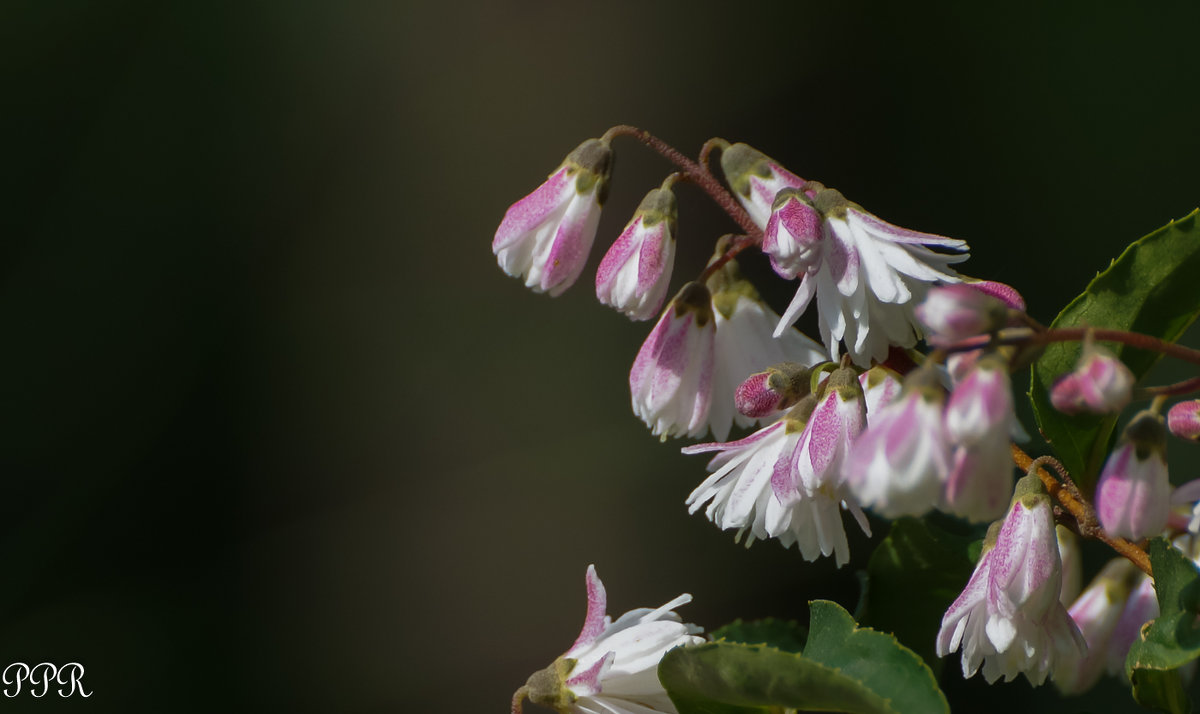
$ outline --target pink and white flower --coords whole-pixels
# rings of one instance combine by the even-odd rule
[[[1107,350],[1093,344],[1088,340],[1085,344],[1078,364],[1072,372],[1058,379],[1051,390],[1051,402],[1056,409],[1065,413],[1072,414],[1085,411],[1100,414],[1117,413],[1130,402],[1132,387],[1135,381],[1133,374],[1124,363]]]
[[[830,377],[822,398],[809,395],[777,422],[738,442],[699,444],[682,450],[687,454],[720,451],[707,465],[712,474],[686,499],[692,514],[707,503],[706,516],[722,529],[737,529],[740,535],[749,529],[752,540],[776,538],[786,547],[796,544],[806,561],[834,554],[839,566],[848,561],[849,551],[840,509],[850,510],[866,533],[870,530],[863,513],[843,486],[840,474],[841,463],[863,427],[864,415],[861,391],[851,370],[848,376]]]
[[[716,328],[709,291],[697,282],[686,284],[671,302],[641,347],[630,372],[630,384],[633,412],[652,428],[652,433],[663,438],[685,435],[696,437],[707,431],[709,411],[712,400]]]
[[[1068,610],[1087,644],[1086,652],[1065,657],[1057,663],[1053,675],[1056,686],[1066,694],[1079,694],[1093,687],[1105,671],[1110,649],[1114,649],[1110,643],[1134,585],[1140,572],[1126,559],[1118,558],[1107,564]],[[1129,642],[1121,655],[1123,664]]]
[[[1008,307],[1002,301],[979,289],[972,282],[932,287],[924,299],[915,309],[915,315],[927,331],[926,338],[933,345],[947,345],[974,336],[984,334],[1003,327],[1007,320]]]
[[[1133,418],[1123,433],[1120,444],[1109,456],[1102,470],[1096,487],[1095,506],[1101,525],[1109,534],[1137,541],[1158,534],[1166,527],[1170,510],[1171,487],[1169,481],[1166,459],[1166,432],[1161,417],[1145,410]]]
[[[824,359],[824,351],[818,343],[792,328],[775,338],[772,333],[778,316],[759,299],[757,293],[747,281],[738,279],[730,282],[710,281],[716,327],[713,396],[709,420],[714,438],[720,440],[727,439],[732,423],[745,427],[761,422],[763,418],[749,417],[736,409],[736,394],[746,377],[775,364],[790,362],[810,366]]]
[[[864,393],[864,398],[867,416],[867,426],[870,427],[883,408],[894,401],[900,394],[903,388],[900,376],[893,370],[882,365],[877,365],[859,375],[859,381]]]
[[[921,333],[913,311],[933,283],[958,283],[959,275],[949,266],[967,259],[965,241],[907,230],[884,222],[843,197],[841,193],[815,182],[807,182],[802,193],[811,200],[811,205],[822,217],[820,238],[806,244],[803,262],[806,266],[796,293],[779,322],[778,331],[795,322],[815,296],[822,337],[833,359],[838,358],[840,342],[858,365],[868,366],[872,360],[884,362],[890,346],[912,347]]]
[[[967,586],[944,615],[936,644],[939,657],[962,648],[962,673],[969,678],[982,668],[985,679],[991,684],[1002,677],[1008,682],[1022,672],[1033,686],[1041,685],[1059,662],[1083,652],[1087,644],[1059,599],[1061,571],[1051,503],[1036,475],[1023,478],[1005,520],[990,529],[983,553]]]
[[[950,473],[946,482],[944,507],[948,511],[973,521],[987,522],[1003,514],[1011,488],[1013,467],[1010,456],[1010,438],[1016,424],[1007,362],[998,354],[988,354],[980,357],[969,373],[954,389],[945,412],[946,433],[955,448]]]
[[[1112,675],[1125,677],[1125,665],[1129,650],[1140,634],[1143,625],[1159,616],[1160,610],[1153,580],[1139,571],[1135,575],[1137,582],[1124,605],[1110,638],[1105,657],[1107,672]]]
[[[763,235],[762,251],[769,256],[772,267],[778,275],[790,280],[814,267],[820,256],[820,242],[823,232],[821,216],[812,205],[807,195],[800,188],[784,188],[777,195]]]
[[[944,393],[933,374],[922,382],[912,382],[898,400],[883,407],[875,415],[868,409],[869,426],[858,440],[846,463],[845,472],[847,486],[863,505],[888,518],[897,518],[904,515],[921,516],[938,504],[950,467],[950,446],[943,422]],[[921,373],[916,373],[913,378],[920,379]]]
[[[602,259],[596,277],[596,294],[601,303],[611,306],[635,320],[647,320],[659,313],[665,297],[673,267],[677,211],[675,197],[667,183],[661,188],[651,190],[642,201],[633,218]]]
[[[567,714],[640,714],[673,713],[677,711],[657,677],[657,668],[663,656],[674,647],[702,643],[701,628],[682,622],[674,609],[691,601],[691,595],[684,594],[656,609],[640,608],[627,612],[613,622],[606,613],[606,592],[593,566],[588,566],[587,579],[588,606],[583,628],[571,648],[546,669],[534,674],[514,696],[513,713],[519,713],[524,698]]]
[[[783,168],[781,164],[743,143],[737,143],[723,149],[721,156],[721,166],[727,182],[755,224],[760,228],[766,228],[777,194],[785,188],[802,188],[806,182],[801,178]]]
[[[612,153],[608,143],[600,139],[589,139],[571,152],[560,167],[540,186],[508,209],[495,235],[492,247],[501,268],[509,275],[524,278],[526,286],[557,297],[576,281],[583,269],[595,237],[611,171]]]

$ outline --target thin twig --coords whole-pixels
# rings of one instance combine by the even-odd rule
[[[1153,578],[1153,573],[1148,555],[1141,547],[1125,539],[1111,536],[1101,527],[1091,505],[1084,500],[1067,476],[1065,485],[1039,465],[1045,461],[1037,462],[1016,444],[1012,444],[1011,449],[1013,461],[1021,471],[1029,472],[1032,467],[1045,486],[1050,496],[1060,503],[1076,520],[1080,535],[1101,540]],[[1065,470],[1059,470],[1065,475]]]

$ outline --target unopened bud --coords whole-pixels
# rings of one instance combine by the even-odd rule
[[[1126,428],[1117,449],[1110,454],[1103,468],[1097,485],[1095,504],[1100,523],[1109,534],[1135,541],[1158,534],[1166,527],[1169,514],[1170,488],[1166,458],[1166,432],[1160,416],[1148,411],[1143,411],[1135,417]]]
[[[802,188],[806,181],[785,169],[777,162],[746,144],[736,143],[723,149],[721,156],[721,166],[727,182],[751,218],[761,229],[766,227],[776,195],[784,188]]]
[[[1167,422],[1170,432],[1178,437],[1192,441],[1200,441],[1200,400],[1190,400],[1178,403],[1171,407],[1167,415]]]
[[[771,367],[764,371],[750,376],[737,389],[735,395],[735,406],[741,414],[753,418],[761,418],[793,405],[809,393],[811,369],[797,363],[785,362]]]
[[[968,284],[954,284],[931,288],[925,300],[915,308],[915,315],[929,332],[928,341],[933,344],[948,344],[977,335],[984,334],[1003,327],[1007,320],[1007,306],[998,299]]]
[[[1133,384],[1135,380],[1133,374],[1119,359],[1103,348],[1093,345],[1088,341],[1085,345],[1080,359],[1074,371],[1060,378],[1051,389],[1051,401],[1055,408],[1064,413],[1072,414],[1084,411],[1100,414],[1117,413],[1129,403]]]

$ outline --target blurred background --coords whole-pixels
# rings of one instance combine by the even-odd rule
[[[497,269],[488,244],[507,206],[537,186],[579,142],[619,122],[643,126],[691,155],[711,135],[749,143],[899,225],[969,240],[972,274],[1015,284],[1046,322],[1128,243],[1200,205],[1196,4],[743,3],[258,1],[227,3],[14,0],[0,4],[0,182],[0,484],[0,662],[82,662],[90,700],[4,700],[4,710],[506,712],[512,691],[571,644],[583,620],[585,566],[596,563],[615,614],[693,592],[683,616],[712,629],[738,616],[807,617],[807,600],[821,596],[854,607],[867,539],[851,539],[856,561],[840,571],[765,542],[746,550],[682,504],[703,475],[703,460],[656,441],[629,412],[626,370],[649,328],[596,304],[589,276],[558,300],[532,294]],[[591,266],[669,166],[624,139]],[[694,190],[682,188],[677,284],[700,270],[715,239],[734,225]],[[985,691],[996,711],[1132,711],[1127,692],[1111,683],[1090,700],[1061,701],[1020,681]],[[955,681],[956,655],[944,683],[958,711],[985,689],[981,680]],[[751,259],[746,267],[778,310],[792,290]],[[1177,483],[1200,474],[1185,448],[1171,467]]]

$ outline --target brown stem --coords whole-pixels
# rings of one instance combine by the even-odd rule
[[[996,335],[981,335],[965,339],[950,345],[942,345],[941,349],[948,353],[963,352],[990,346],[1021,345],[1041,345],[1060,342],[1082,341],[1090,334],[1095,341],[1115,342],[1143,350],[1159,352],[1196,365],[1200,365],[1200,351],[1143,334],[1123,330],[1074,327],[1070,328],[1052,328],[1042,332],[1034,332],[1024,328],[1002,330]]]
[[[1154,387],[1148,387],[1141,390],[1144,395],[1151,396],[1178,396],[1188,394],[1196,391],[1200,391],[1200,376],[1180,381],[1173,384]]]
[[[1099,539],[1153,578],[1153,574],[1149,558],[1145,551],[1137,545],[1127,540],[1107,534],[1100,525],[1093,509],[1082,497],[1069,479],[1064,483],[1055,478],[1038,464],[1035,472],[1046,488],[1050,496],[1075,518],[1081,536]],[[1028,472],[1036,462],[1016,444],[1012,444],[1011,449],[1013,461],[1020,470]]]
[[[528,694],[529,688],[528,686],[521,686],[514,694],[512,700],[512,707],[511,714],[523,714],[523,702]]]
[[[757,242],[761,242],[762,233],[739,203],[709,171],[706,167],[690,159],[664,141],[644,130],[630,125],[617,125],[607,130],[601,139],[608,141],[618,136],[627,136],[635,138],[681,168],[687,179],[700,187],[734,220],[738,223],[746,234]]]

